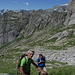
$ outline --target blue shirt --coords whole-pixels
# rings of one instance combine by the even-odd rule
[[[41,61],[46,61],[45,58],[38,58],[36,61],[37,63]],[[41,62],[43,63],[39,63],[38,66],[43,67],[45,66],[45,62]]]

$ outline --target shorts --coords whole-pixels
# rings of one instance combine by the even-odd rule
[[[26,75],[30,75],[30,72],[25,72]]]
[[[27,75],[30,75],[30,72],[23,72]],[[21,72],[20,74],[22,75]]]
[[[30,71],[26,72],[23,70],[23,71],[26,75],[30,75]],[[23,74],[21,73],[20,73],[21,75]]]

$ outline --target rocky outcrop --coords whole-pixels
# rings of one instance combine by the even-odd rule
[[[8,12],[3,14],[0,18],[0,46],[1,46],[6,43],[14,40],[20,33],[20,31],[24,28],[24,24],[25,26],[28,22],[28,18],[30,18],[28,16],[30,15],[26,15],[22,16],[22,13],[18,12],[10,11]],[[23,19],[24,19],[24,20],[23,21]]]
[[[0,16],[9,11],[7,9],[3,9],[1,10],[0,11]]]
[[[50,13],[59,12],[67,12],[68,10],[68,4],[63,4],[65,5],[54,6],[54,7],[50,9],[46,9],[45,11]]]
[[[33,58],[34,59],[36,60],[37,59],[39,54],[42,53],[46,58],[46,60],[52,61],[53,60],[63,62],[68,64],[69,65],[75,65],[75,47],[71,47],[73,48],[69,48],[68,50],[44,50],[38,51],[39,49],[39,47],[37,51],[35,48],[35,52],[36,52]]]
[[[66,25],[68,25],[75,24],[75,0],[70,0],[68,7],[69,8],[67,14],[66,19],[64,23]]]
[[[10,75],[7,73],[0,73],[0,75]]]

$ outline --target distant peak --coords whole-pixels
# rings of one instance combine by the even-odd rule
[[[68,4],[69,3],[61,5],[59,6],[67,6]]]

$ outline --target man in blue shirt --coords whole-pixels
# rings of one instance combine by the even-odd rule
[[[39,54],[39,57],[36,61],[38,65],[41,69],[41,70],[45,71],[46,75],[48,75],[47,72],[45,65],[46,60],[44,56],[41,54]],[[38,75],[40,75],[41,72],[39,71]],[[43,75],[44,75],[44,74],[43,73]]]

